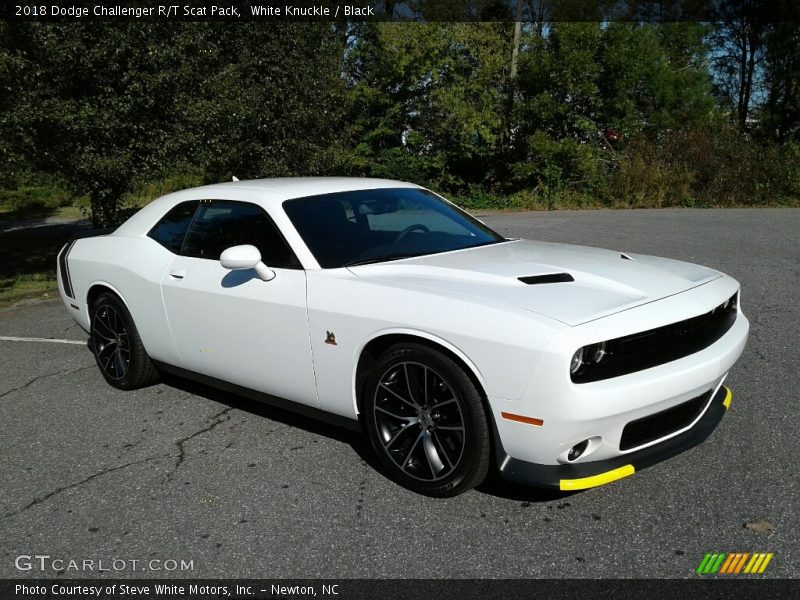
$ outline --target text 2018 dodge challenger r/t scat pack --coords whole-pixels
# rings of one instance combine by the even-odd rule
[[[673,260],[573,245],[506,239],[432,192],[412,184],[385,180],[338,178],[299,178],[233,182],[180,191],[155,200],[110,234],[74,240],[58,256],[59,288],[69,312],[90,335],[90,346],[105,380],[120,390],[154,383],[160,371],[174,373],[366,431],[383,466],[398,482],[417,492],[437,496],[453,496],[481,483],[491,465],[509,480],[572,491],[605,484],[702,442],[714,428],[732,400],[723,380],[745,347],[749,325],[739,307],[739,283],[716,270]]]

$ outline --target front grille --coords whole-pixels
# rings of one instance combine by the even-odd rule
[[[671,408],[640,419],[629,422],[623,430],[619,448],[623,451],[638,447],[667,436],[690,425],[702,412],[709,400],[712,391],[708,391],[700,396]]]
[[[734,294],[729,300],[707,313],[682,321],[635,334],[605,341],[605,356],[600,363],[587,363],[577,372],[571,375],[572,382],[583,383],[603,380],[639,371],[682,358],[705,349],[723,336],[734,324],[737,314],[737,294]]]

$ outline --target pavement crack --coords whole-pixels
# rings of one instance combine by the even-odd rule
[[[39,380],[60,375],[71,375],[90,368],[94,368],[94,364],[82,367],[75,369],[62,370],[40,375],[31,379],[24,384],[6,391],[0,394],[0,399],[12,393],[20,391],[28,388]]]
[[[42,496],[36,498],[20,509],[4,514],[2,518],[7,519],[21,514],[31,508],[44,502],[53,497],[66,491],[80,487],[89,482],[101,476],[133,466],[146,463],[154,460],[158,460],[169,457],[169,455],[164,456],[151,457],[137,461],[134,461],[102,470],[87,477],[81,480],[55,489]]]
[[[359,482],[358,493],[358,497],[356,503],[356,519],[360,521],[363,517],[363,513],[367,483],[366,472],[369,466],[362,458],[361,460],[362,471],[364,474],[364,478]]]
[[[174,457],[176,462],[172,470],[166,475],[166,480],[171,481],[174,475],[186,459],[185,444],[191,440],[214,429],[231,418],[229,412],[235,409],[232,407],[228,407],[223,410],[210,417],[208,425],[174,442],[179,452]]]
[[[26,389],[38,381],[45,378],[61,375],[69,374],[70,370],[62,370],[49,373],[38,376],[31,379],[24,384],[15,388],[6,391],[0,394],[0,399],[12,393]]]

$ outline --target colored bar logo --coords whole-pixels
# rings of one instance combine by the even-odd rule
[[[738,574],[742,573],[747,574],[759,574],[764,573],[773,556],[773,553],[706,553],[703,559],[696,570],[696,574]]]

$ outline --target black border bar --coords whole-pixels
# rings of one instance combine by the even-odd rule
[[[10,0],[0,3],[0,20],[72,23],[95,21],[137,22],[143,21],[178,22],[186,21],[253,22],[356,22],[363,21],[476,22],[549,22],[562,21],[609,22],[711,22],[734,18],[745,18],[750,22],[800,22],[800,0],[486,0],[219,0],[215,2],[206,0]]]
[[[681,597],[707,600],[787,598],[800,596],[800,580],[766,579],[761,576],[738,575],[722,576],[703,576],[690,573],[688,579],[676,580],[640,579],[618,580],[570,579],[426,580],[412,579],[350,580],[346,579],[328,580],[317,579],[303,580],[262,579],[242,580],[168,580],[104,579],[38,580],[30,579],[0,580],[0,596],[5,600],[32,598],[55,600],[83,600],[89,598],[113,599],[124,598],[163,600],[206,600],[226,598],[232,600],[261,600],[283,598],[300,600],[323,599],[339,600],[368,599],[392,600],[429,598],[439,600],[478,598],[482,600],[537,599],[567,598],[571,599],[610,598],[617,600],[648,598],[655,599]],[[99,595],[95,593],[62,594],[53,590],[67,590],[71,588],[102,588]],[[24,594],[17,591],[17,585],[40,588],[45,594]],[[173,587],[175,593],[155,593],[156,585]],[[122,586],[135,587],[138,594],[122,593]],[[314,590],[315,594],[293,592],[304,588]],[[251,593],[236,593],[247,588]]]

